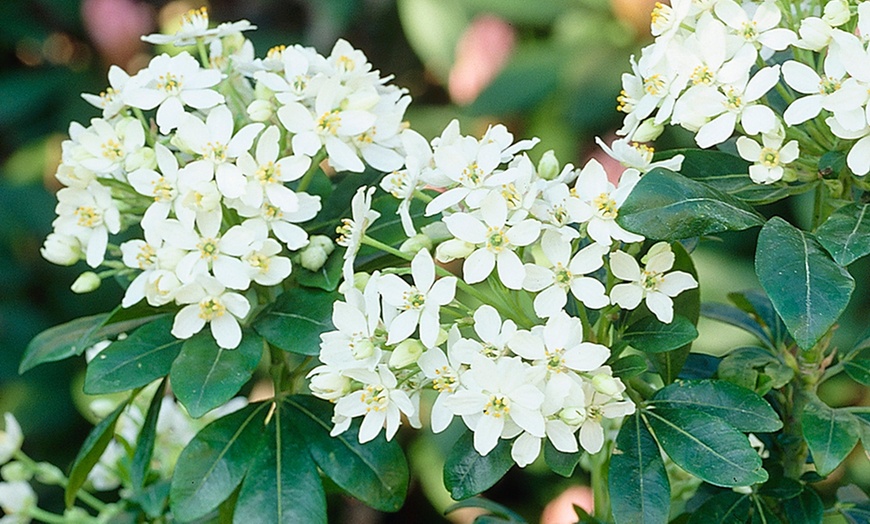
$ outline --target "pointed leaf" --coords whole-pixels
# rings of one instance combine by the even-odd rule
[[[845,504],[839,507],[839,511],[849,524],[870,524],[870,501],[845,505]]]
[[[760,396],[753,391],[729,382],[720,380],[704,380],[702,381],[679,381],[657,391],[651,403],[659,408],[680,409],[690,409],[703,412],[720,418],[740,431],[765,433],[776,431],[782,427],[782,423],[773,408]]]
[[[846,372],[852,379],[861,384],[866,385],[870,385],[870,359],[854,359],[843,363]]]
[[[348,493],[373,508],[383,511],[396,511],[401,508],[406,496],[409,482],[409,472],[407,462],[401,448],[396,441],[388,441],[381,435],[364,445],[358,442],[359,423],[354,423],[348,431],[335,437],[329,435],[332,425],[332,404],[310,396],[296,395],[286,399],[287,413],[292,425],[305,440],[310,454],[325,475]]]
[[[214,421],[199,432],[181,453],[174,471],[170,492],[170,504],[175,518],[184,521],[194,520],[205,515],[216,508],[236,490],[245,475],[257,449],[261,444],[264,432],[264,422],[269,404],[254,404]]]
[[[824,506],[818,494],[810,487],[806,486],[799,496],[788,499],[782,503],[782,507],[789,522],[795,523],[818,524],[822,524],[824,513]]]
[[[670,485],[662,456],[657,443],[643,421],[639,411],[625,419],[617,437],[610,464],[608,477],[612,511],[616,524],[629,523],[641,523],[646,524],[667,523],[670,509]]]
[[[184,342],[174,337],[170,332],[173,320],[170,315],[153,321],[137,329],[125,339],[114,342],[98,354],[88,365],[84,388],[86,394],[102,394],[122,391],[144,386],[169,373],[172,363],[178,355]]]
[[[751,501],[748,495],[734,492],[724,492],[709,499],[702,504],[691,516],[688,521],[688,524],[746,524],[749,520],[750,515]]]
[[[764,330],[769,333],[768,337],[775,347],[783,343],[790,344],[787,330],[770,299],[764,292],[758,289],[751,289],[738,292],[728,293],[728,297],[734,305],[754,318]]]
[[[332,317],[333,303],[341,297],[337,292],[330,292],[309,288],[295,287],[282,294],[272,308],[258,319],[253,325],[254,329],[270,343],[282,350],[304,355],[318,355],[320,350],[320,335],[327,331],[333,330]]]
[[[488,489],[501,479],[514,464],[511,454],[511,446],[509,441],[500,439],[496,447],[485,456],[481,456],[473,446],[473,434],[467,430],[457,441],[447,456],[444,467],[444,485],[451,493],[451,497],[455,500],[461,500],[479,494]]]
[[[746,486],[767,480],[768,476],[766,471],[762,469],[761,460],[757,453],[750,445],[747,437],[718,417],[694,410],[655,409],[645,412],[648,421],[660,445],[677,464],[688,472],[712,484],[723,487]]]
[[[198,418],[232,398],[250,379],[262,356],[264,346],[262,338],[254,333],[246,331],[239,346],[231,350],[220,348],[209,333],[200,333],[189,339],[183,344],[180,354],[172,364],[170,378],[176,397],[184,406],[192,417]]]
[[[114,429],[119,417],[128,404],[129,399],[122,403],[104,419],[95,426],[89,434],[79,451],[73,464],[65,491],[64,498],[66,506],[71,508],[78,492],[84,484],[89,474],[114,437]]]
[[[836,210],[816,231],[816,237],[839,265],[847,266],[856,260],[870,253],[870,204],[856,204],[847,205]]]
[[[581,452],[568,453],[562,452],[556,449],[548,439],[545,439],[543,444],[544,458],[547,465],[552,471],[561,476],[568,478],[572,476],[581,456]]]
[[[285,414],[286,407],[274,410],[273,418],[266,431],[266,436],[257,450],[250,466],[251,473],[245,477],[235,507],[232,523],[243,524],[268,524],[288,522],[326,523],[326,502],[323,488],[317,468],[308,452],[304,439],[294,431],[292,418]]]
[[[719,378],[736,384],[745,388],[755,390],[759,395],[764,395],[772,389],[781,387],[788,383],[794,376],[794,371],[778,358],[762,348],[749,346],[734,349],[720,361],[717,374]]]
[[[647,371],[648,367],[646,359],[640,355],[628,355],[617,360],[611,364],[613,376],[626,380],[643,373]]]
[[[690,320],[680,315],[675,315],[672,322],[668,324],[663,323],[653,316],[644,317],[627,327],[623,335],[623,340],[627,341],[631,346],[646,353],[661,353],[677,349],[694,341],[698,336],[698,331]]]
[[[818,400],[807,404],[803,412],[802,419],[803,433],[813,457],[818,475],[826,476],[830,473],[841,463],[857,444],[860,434],[860,427],[857,420],[849,412],[838,409],[833,409]]]
[[[748,205],[709,186],[664,169],[656,168],[643,176],[619,210],[618,223],[628,230],[656,240],[678,240],[726,231],[736,231],[762,225],[764,220]]]
[[[759,323],[752,318],[749,314],[736,307],[726,304],[708,302],[701,305],[701,315],[707,318],[715,320],[740,328],[756,337],[762,343],[769,347],[774,348],[770,338]]]
[[[153,397],[136,441],[136,446],[130,471],[130,478],[133,489],[138,492],[145,486],[150,466],[156,439],[156,428],[167,382],[165,377],[161,382]]]

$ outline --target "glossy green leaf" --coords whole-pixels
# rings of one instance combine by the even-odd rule
[[[192,417],[198,418],[232,398],[250,379],[262,356],[264,345],[261,337],[251,332],[245,332],[242,341],[237,348],[229,350],[218,347],[210,332],[202,332],[185,341],[180,353],[171,366],[170,378],[174,393]]]
[[[97,463],[114,436],[114,429],[119,417],[127,406],[126,400],[94,427],[79,450],[70,472],[68,483],[65,489],[64,498],[67,507],[71,507],[75,501],[77,493],[85,483],[90,472]]]
[[[691,342],[679,348],[668,352],[649,354],[650,358],[666,385],[676,380],[688,358],[691,350]],[[697,325],[700,314],[700,292],[698,287],[683,292],[673,299],[675,316],[681,316],[690,320],[693,325]],[[672,248],[675,258],[673,271],[683,271],[688,273],[698,280],[698,275],[692,259],[681,243],[673,243]]]
[[[762,343],[773,349],[773,344],[768,335],[760,324],[750,315],[744,311],[736,307],[726,304],[708,302],[701,305],[701,316],[737,327],[753,335]]]
[[[747,437],[718,417],[694,410],[655,409],[645,412],[648,421],[660,445],[676,464],[690,473],[712,484],[723,487],[746,486],[765,481],[768,477],[767,472],[762,468],[760,456],[750,445]]]
[[[788,522],[793,523],[821,524],[824,516],[824,507],[820,498],[812,488],[806,486],[799,496],[791,498],[783,502],[782,507]]]
[[[293,419],[286,413],[287,407],[274,410],[272,419],[266,430],[266,436],[257,450],[250,466],[251,473],[246,476],[242,484],[235,507],[233,522],[239,524],[268,524],[288,522],[311,523],[326,523],[326,498],[317,468],[308,452],[305,440],[296,432]]]
[[[844,369],[849,376],[854,380],[864,385],[870,385],[870,359],[852,359],[854,360],[847,361],[843,363]]]
[[[745,524],[749,521],[752,502],[749,495],[732,492],[724,492],[705,501],[689,518],[688,524]]]
[[[337,293],[308,288],[295,287],[282,294],[272,308],[258,319],[253,325],[254,329],[271,344],[285,351],[306,355],[319,355],[321,333],[335,329],[332,322],[333,303],[341,296]]]
[[[841,358],[847,355],[863,351],[870,348],[870,327],[868,327],[858,338],[855,344],[850,348],[842,353],[840,354]]]
[[[703,412],[720,418],[738,430],[745,432],[756,432],[763,433],[777,431],[782,427],[782,423],[774,410],[763,398],[753,391],[724,380],[704,380],[700,381],[678,381],[657,391],[651,403],[658,408],[678,409],[690,409]]]
[[[550,469],[557,474],[564,477],[569,478],[573,475],[575,469],[581,457],[581,452],[568,453],[562,452],[556,449],[548,439],[544,439],[543,449],[545,462]]]
[[[175,467],[170,492],[170,502],[173,514],[179,520],[188,521],[202,517],[216,508],[233,493],[242,481],[263,440],[265,420],[269,404],[253,404],[212,422],[198,433],[182,452]]]
[[[633,347],[646,353],[661,353],[673,350],[689,344],[698,337],[698,331],[690,320],[680,315],[675,315],[672,322],[667,324],[660,321],[654,316],[647,316],[628,326],[622,337]]]
[[[802,349],[809,349],[821,338],[838,319],[848,304],[855,285],[854,280],[848,272],[833,261],[811,235],[796,228],[780,218],[774,217],[762,229],[758,238],[755,265],[759,281],[791,334]]]
[[[862,445],[866,453],[870,456],[870,409],[852,409],[850,412],[858,423],[860,432],[860,437]]]
[[[726,231],[736,231],[762,225],[764,220],[748,205],[728,195],[701,183],[664,169],[656,168],[642,177],[621,207],[617,221],[622,227],[651,239],[671,241],[701,236]]]
[[[749,346],[734,349],[719,362],[718,375],[720,379],[727,380],[745,388],[755,390],[759,395],[764,395],[772,389],[781,387],[788,383],[794,376],[794,371],[778,358],[762,348]]]
[[[130,480],[134,490],[139,491],[144,487],[149,472],[156,439],[156,427],[164,396],[167,380],[163,378],[151,401],[143,423],[136,441],[136,446],[130,470]]]
[[[647,428],[639,411],[625,419],[617,437],[610,463],[608,476],[612,513],[617,524],[628,523],[641,523],[646,524],[667,523],[670,509],[670,485],[662,456],[657,443]]]
[[[479,494],[488,489],[501,479],[514,464],[511,454],[511,446],[509,441],[500,439],[496,447],[485,456],[481,456],[475,449],[473,443],[473,433],[465,432],[457,441],[447,456],[444,467],[444,483],[454,500],[461,500]]]
[[[518,514],[509,508],[490,500],[480,497],[472,497],[449,506],[444,510],[444,514],[447,515],[459,509],[466,508],[481,508],[493,515],[502,518],[504,522],[520,523],[525,524],[526,521]]]
[[[857,444],[861,430],[858,422],[849,412],[839,409],[833,409],[818,400],[807,404],[802,415],[802,427],[804,436],[810,449],[817,473],[825,477],[830,473],[841,463]]]
[[[836,210],[816,231],[816,237],[821,245],[827,250],[839,265],[846,266],[858,259],[870,253],[870,211],[870,204],[849,204]]]
[[[328,257],[326,261],[319,271],[314,272],[305,268],[300,265],[294,266],[293,271],[297,281],[301,286],[320,289],[329,292],[335,291],[338,287],[341,281],[341,275],[343,263],[343,255],[344,251],[341,249],[335,249]]]
[[[748,524],[781,524],[782,522],[776,513],[775,514],[764,500],[756,496],[751,496],[751,500],[753,504],[751,519]]]
[[[802,493],[804,487],[802,483],[796,480],[784,476],[780,470],[779,475],[771,470],[771,479],[758,489],[758,494],[777,499],[786,500],[796,497]]]
[[[631,378],[647,371],[648,367],[646,359],[640,355],[628,355],[617,360],[611,364],[611,367],[613,375],[624,380]]]
[[[750,289],[739,292],[728,293],[728,297],[735,306],[753,317],[768,334],[768,337],[775,347],[783,344],[787,345],[791,343],[786,327],[769,298],[761,289]]]
[[[173,321],[173,317],[167,316],[153,321],[137,329],[125,339],[114,342],[96,356],[88,365],[85,381],[84,389],[87,394],[103,394],[127,390],[146,385],[169,373],[172,363],[178,355],[185,340],[176,339],[170,332]]]
[[[387,442],[382,434],[366,444],[359,444],[358,439],[359,423],[354,423],[348,431],[335,437],[329,435],[333,426],[332,419],[333,406],[329,403],[310,396],[297,395],[286,399],[287,410],[286,415],[292,425],[307,442],[308,451],[325,475],[346,492],[370,506],[381,511],[396,511],[401,508],[407,493],[409,478],[408,465],[400,446],[395,440]]]

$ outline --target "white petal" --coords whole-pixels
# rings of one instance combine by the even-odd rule
[[[478,249],[467,258],[463,265],[463,274],[467,283],[472,284],[480,282],[487,278],[490,274],[495,266],[495,258],[494,254],[486,249]],[[522,279],[520,279],[519,283],[521,288]]]

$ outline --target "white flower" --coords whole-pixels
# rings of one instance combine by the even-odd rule
[[[56,210],[58,216],[52,224],[58,234],[75,237],[84,248],[88,265],[95,268],[103,262],[108,241],[109,233],[116,234],[121,230],[120,213],[109,189],[94,179],[84,190],[70,187],[62,189],[57,193],[58,203]]]
[[[420,341],[428,348],[435,347],[440,329],[440,307],[450,303],[455,296],[456,277],[444,277],[435,281],[435,265],[430,253],[425,250],[420,250],[411,262],[411,269],[414,285],[410,285],[394,274],[383,275],[380,279],[378,287],[385,303],[399,310],[399,314],[389,323],[387,344],[396,344],[409,337],[419,324]]]
[[[322,365],[313,369],[307,376],[310,380],[309,386],[314,396],[333,402],[334,402],[351,392],[351,380],[327,365]]]
[[[477,249],[466,258],[463,267],[464,278],[469,283],[476,283],[485,280],[497,265],[499,278],[504,285],[511,289],[521,289],[525,274],[525,269],[518,255],[514,252],[515,248],[529,245],[537,239],[541,228],[540,222],[531,219],[527,219],[511,226],[506,225],[508,208],[505,199],[497,192],[491,192],[484,198],[479,211],[481,219],[470,213],[456,213],[442,219],[452,234],[461,240],[476,245]]]
[[[615,397],[596,391],[591,381],[583,384],[587,402],[585,418],[582,423],[579,434],[579,442],[583,449],[590,453],[596,453],[601,450],[604,442],[604,433],[601,423],[604,418],[611,419],[620,419],[635,412],[636,406],[631,400],[623,400],[619,397]]]
[[[240,345],[242,334],[238,319],[243,319],[250,310],[250,303],[240,294],[226,291],[225,287],[215,278],[208,276],[201,276],[197,281],[178,290],[175,301],[180,304],[188,304],[176,314],[171,333],[179,339],[186,339],[202,330],[206,323],[210,323],[211,333],[220,348],[233,349]]]
[[[248,247],[248,251],[240,256],[241,261],[246,265],[246,269],[251,280],[263,286],[274,286],[279,284],[289,276],[293,267],[289,258],[278,256],[282,251],[282,246],[274,239],[268,237],[268,227],[261,223],[246,223],[243,227],[252,232],[252,240]]]
[[[376,331],[381,325],[380,297],[378,293],[379,275],[376,273],[370,277],[363,293],[354,287],[349,287],[345,295],[346,302],[336,301],[333,306],[332,321],[337,330],[321,334],[321,343],[320,360],[332,370],[342,371],[355,368],[373,370],[380,361],[383,353],[377,335]]]
[[[632,141],[626,138],[613,141],[611,145],[607,146],[600,138],[596,137],[596,143],[612,158],[620,162],[624,167],[634,169],[644,174],[655,168],[664,168],[672,171],[679,172],[682,166],[683,155],[676,155],[668,159],[659,161],[653,161],[654,151],[652,147]]]
[[[360,427],[358,439],[360,443],[365,443],[375,438],[382,428],[386,428],[385,435],[388,441],[392,439],[399,427],[401,412],[413,420],[415,410],[412,402],[405,391],[397,388],[398,381],[386,365],[380,365],[376,372],[364,370],[354,370],[347,373],[352,379],[363,383],[363,389],[350,393],[335,403],[335,416],[337,422],[330,434],[336,436],[344,432],[348,427],[352,418],[363,415],[363,421]]]
[[[397,212],[400,216],[404,232],[409,237],[415,236],[416,232],[410,213],[410,207],[415,191],[424,188],[423,173],[430,168],[432,160],[432,150],[427,141],[418,133],[408,128],[401,136],[402,143],[407,155],[405,159],[405,169],[394,171],[384,176],[380,183],[380,187],[401,201],[398,207]]]
[[[567,373],[570,371],[587,372],[601,367],[610,355],[610,350],[602,345],[583,341],[582,325],[579,319],[570,316],[562,310],[548,318],[546,325],[529,331],[522,330],[517,332],[508,344],[512,351],[523,358],[533,361],[533,365],[543,367],[550,376]]]
[[[147,237],[154,237],[150,233],[168,218],[170,211],[174,209],[176,215],[181,222],[192,226],[197,213],[192,209],[181,205],[177,198],[179,194],[178,180],[181,172],[187,184],[195,184],[208,181],[209,176],[203,173],[198,173],[185,168],[179,171],[177,158],[168,148],[158,143],[155,147],[158,171],[152,169],[140,168],[128,175],[128,180],[131,186],[139,193],[153,199],[140,222]]]
[[[298,250],[308,245],[308,233],[296,223],[305,222],[315,217],[321,208],[320,197],[302,193],[296,193],[299,209],[292,212],[284,212],[279,208],[265,202],[260,208],[250,208],[244,207],[238,210],[240,215],[244,217],[252,217],[244,222],[254,221],[266,224],[267,228],[273,232],[278,239],[285,243],[290,250]]]
[[[114,176],[121,179],[126,158],[133,153],[142,149],[145,143],[145,135],[142,125],[138,120],[131,118],[122,118],[111,124],[104,119],[91,119],[91,126],[77,136],[77,141],[86,153],[80,161],[82,166],[96,173]]]
[[[542,318],[547,318],[560,311],[565,307],[569,291],[588,308],[599,309],[609,304],[604,285],[594,278],[585,276],[603,267],[603,256],[610,251],[608,247],[598,243],[594,243],[580,250],[571,258],[571,244],[564,241],[558,233],[549,231],[544,234],[541,243],[544,254],[553,267],[545,267],[535,264],[525,264],[526,276],[522,287],[528,291],[539,292],[534,301],[535,313]]]
[[[239,258],[250,253],[254,237],[253,228],[243,226],[234,226],[221,235],[217,227],[206,229],[200,228],[199,233],[186,228],[176,220],[166,220],[165,225],[165,240],[169,246],[186,251],[185,255],[179,260],[175,269],[179,279],[184,283],[189,283],[211,271],[216,279],[224,286],[240,290],[247,289],[251,280],[246,266]]]
[[[37,498],[36,494],[28,482],[22,481],[17,481],[13,482],[0,482],[0,508],[6,516],[0,519],[0,524],[26,524],[32,521],[28,514],[30,509],[36,507],[37,502]]]
[[[681,271],[669,271],[673,266],[675,257],[668,243],[661,242],[651,247],[645,258],[645,267],[642,271],[639,265],[633,257],[621,251],[613,252],[610,257],[610,268],[615,277],[629,282],[615,285],[611,291],[611,302],[625,309],[635,309],[644,298],[648,308],[661,322],[670,323],[673,319],[673,297],[686,290],[695,288],[699,285],[691,274]]]
[[[166,35],[157,33],[141,37],[142,41],[157,45],[173,44],[180,47],[196,44],[200,40],[207,43],[215,39],[232,33],[256,29],[248,20],[242,20],[230,23],[228,22],[220,24],[217,28],[209,29],[209,17],[206,7],[201,7],[197,9],[192,9],[183,15],[180,27],[173,35]]]
[[[23,435],[20,426],[12,413],[6,412],[4,415],[5,428],[0,432],[0,465],[7,463],[21,448],[23,441]]]
[[[433,389],[439,393],[432,407],[431,418],[432,432],[439,433],[448,427],[454,416],[453,412],[446,405],[447,399],[460,388],[460,376],[464,370],[463,363],[470,362],[470,356],[463,351],[462,345],[458,343],[461,336],[458,328],[455,324],[448,333],[447,354],[441,349],[436,347],[428,350],[419,358],[418,365],[427,378],[431,380]]]
[[[769,184],[782,179],[784,171],[783,165],[786,165],[798,158],[799,154],[798,141],[792,140],[783,145],[784,139],[779,135],[762,134],[763,147],[754,140],[744,136],[738,137],[736,145],[741,157],[754,163],[749,169],[750,176],[754,182],[762,184]]]
[[[139,239],[135,239],[124,243],[120,247],[124,264],[128,267],[143,270],[129,285],[122,300],[122,307],[129,307],[137,303],[144,297],[151,306],[161,306],[174,300],[175,294],[182,284],[175,274],[175,269],[179,261],[185,254],[183,250],[165,245],[162,241],[158,244],[152,245]]]
[[[575,186],[575,191],[579,199],[581,210],[571,212],[574,217],[583,218],[581,222],[586,222],[586,231],[589,237],[596,242],[609,247],[614,239],[623,242],[639,242],[643,240],[642,236],[626,231],[615,222],[619,209],[639,179],[639,173],[635,171],[626,171],[620,179],[618,188],[608,181],[607,175],[602,165],[596,160],[592,158],[584,167],[578,176]]]
[[[246,151],[238,159],[237,164],[247,181],[241,198],[245,205],[258,208],[266,201],[284,211],[291,212],[298,210],[298,199],[295,193],[283,184],[299,179],[305,174],[311,163],[311,159],[305,156],[286,156],[279,159],[279,143],[280,133],[277,126],[269,126],[259,139],[256,151],[256,159]]]
[[[837,53],[832,52],[827,55],[824,62],[824,77],[820,76],[814,69],[800,62],[794,61],[785,62],[782,67],[783,78],[788,85],[797,92],[810,95],[798,98],[788,106],[783,115],[785,122],[790,126],[794,126],[816,117],[823,110],[836,111],[843,105],[836,103],[838,98],[843,98],[843,102],[853,106],[857,111],[853,118],[848,118],[853,111],[842,111],[838,113],[840,123],[850,129],[861,129],[866,123],[860,100],[862,93],[851,93],[844,96],[835,94],[843,87],[844,77],[846,73]],[[862,91],[866,100],[866,89],[858,87],[858,91]]]
[[[366,188],[361,186],[355,194],[351,202],[352,219],[343,219],[343,224],[336,230],[339,235],[336,243],[347,248],[344,254],[343,277],[346,281],[353,281],[353,265],[356,255],[362,244],[366,231],[375,220],[380,217],[380,213],[371,209],[372,195],[376,191],[375,187]]]
[[[777,27],[782,17],[782,13],[773,0],[767,0],[759,4],[751,20],[744,8],[732,0],[719,0],[716,4],[714,9],[717,16],[737,33],[746,43],[754,46],[759,44],[776,51],[780,51],[785,49],[796,41],[796,36],[791,30]]]
[[[123,92],[131,77],[124,70],[116,65],[111,65],[107,74],[110,85],[106,90],[97,95],[85,93],[81,95],[87,102],[98,108],[102,109],[102,114],[104,119],[110,119],[119,114],[125,106],[123,98]]]
[[[80,243],[75,236],[54,233],[49,234],[40,250],[40,254],[47,260],[55,264],[66,266],[72,265],[79,261],[83,253]]]

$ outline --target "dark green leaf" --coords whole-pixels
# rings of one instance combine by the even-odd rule
[[[765,400],[753,391],[727,381],[717,380],[704,380],[702,381],[683,381],[674,383],[661,389],[654,395],[652,403],[659,408],[680,409],[690,409],[703,412],[720,418],[738,430],[745,432],[774,432],[783,426],[777,414]]]
[[[220,348],[209,332],[202,332],[185,341],[171,368],[170,378],[176,397],[184,406],[192,417],[198,418],[229,400],[248,382],[261,359],[264,345],[261,337],[251,332],[245,332],[242,341],[237,348],[230,350]]]
[[[105,450],[114,437],[114,429],[118,419],[126,407],[129,400],[123,402],[112,412],[92,429],[79,451],[73,464],[65,491],[64,498],[67,507],[72,507],[78,492],[84,484],[90,472],[99,460]]]
[[[694,341],[698,336],[698,331],[690,320],[680,315],[675,315],[672,322],[668,324],[662,322],[653,316],[647,316],[628,326],[622,337],[633,347],[646,353],[661,353],[677,349]]]
[[[656,409],[645,412],[650,425],[660,445],[676,464],[690,473],[712,484],[724,487],[747,486],[767,480],[767,472],[762,468],[760,457],[750,445],[746,436],[719,418],[699,411],[689,410]]]
[[[723,358],[719,364],[718,371],[719,378],[736,384],[745,388],[755,390],[759,395],[764,395],[772,389],[781,387],[788,383],[794,376],[794,371],[775,356],[760,347],[746,347],[736,348]]]
[[[772,341],[774,346],[778,346],[784,343],[788,343],[788,333],[786,328],[769,298],[764,292],[758,289],[752,289],[739,292],[728,293],[728,297],[735,306],[747,313],[755,319],[761,327],[768,332],[768,338]]]
[[[850,412],[858,423],[862,445],[866,453],[870,456],[870,409],[864,410],[865,409],[857,410],[853,409]]]
[[[677,349],[663,353],[654,353],[649,356],[666,385],[677,379],[691,351],[691,342]],[[700,293],[698,287],[684,291],[674,299],[674,308],[675,316],[681,316],[690,320],[696,326],[700,315]],[[675,256],[674,271],[683,271],[689,273],[698,281],[698,275],[691,257],[681,243],[675,243],[671,245]]]
[[[325,475],[345,491],[373,508],[383,511],[396,511],[401,508],[407,493],[409,478],[407,462],[401,448],[395,440],[387,442],[382,435],[365,444],[360,444],[357,438],[359,423],[354,423],[348,431],[335,437],[329,435],[332,426],[332,404],[309,396],[296,395],[287,399],[286,404],[289,408],[286,414],[294,426],[307,442],[308,451]]]
[[[502,505],[482,497],[472,497],[451,505],[444,510],[445,515],[449,514],[459,509],[466,508],[479,508],[484,509],[497,516],[502,517],[509,522],[521,523],[525,524],[525,520],[519,515],[510,509]]]
[[[268,312],[260,316],[253,326],[257,332],[273,345],[285,351],[306,355],[319,355],[321,333],[335,329],[332,322],[333,303],[341,296],[337,293],[308,288],[295,287],[285,292]]]
[[[721,359],[715,356],[698,353],[690,353],[680,373],[678,378],[685,380],[697,380],[713,378],[716,372]]]
[[[782,507],[789,522],[794,523],[821,524],[824,516],[824,507],[822,501],[813,489],[808,486],[806,486],[799,496],[791,498],[783,502]]]
[[[184,342],[174,337],[170,332],[173,318],[168,316],[153,321],[137,329],[125,339],[114,342],[96,356],[88,365],[85,381],[84,389],[87,394],[103,394],[127,390],[146,385],[169,373],[172,363],[179,353]]]
[[[709,499],[696,510],[689,519],[688,524],[745,524],[749,521],[752,504],[748,495],[734,492],[724,492]]]
[[[294,431],[294,421],[285,412],[286,408],[282,407],[274,411],[272,422],[267,428],[266,434],[250,465],[251,473],[245,477],[236,503],[233,522],[240,524],[268,524],[288,522],[311,523],[326,523],[326,500],[317,468],[308,452],[304,439]]]
[[[457,441],[447,456],[444,468],[444,483],[454,500],[461,500],[478,494],[488,489],[501,479],[514,464],[511,454],[511,446],[509,441],[500,439],[496,447],[485,456],[481,456],[475,449],[473,443],[473,433],[465,432]]]
[[[646,524],[667,523],[670,509],[670,486],[664,463],[658,445],[644,423],[639,411],[625,419],[617,437],[610,463],[608,478],[612,512],[617,524],[628,523],[641,523]]]
[[[864,385],[870,385],[870,359],[856,359],[844,362],[844,368],[847,374],[855,381]]]
[[[146,515],[152,519],[156,520],[164,514],[168,503],[170,488],[170,480],[160,480],[133,494],[129,499],[139,506]]]
[[[849,412],[838,409],[833,409],[818,400],[807,404],[803,412],[802,419],[803,433],[813,457],[817,473],[825,477],[838,466],[852,450],[857,443],[860,435],[860,427],[858,422]]]
[[[850,204],[836,210],[816,231],[817,239],[839,265],[846,266],[858,259],[870,253],[870,212],[870,204]]]
[[[736,307],[726,304],[708,302],[702,304],[701,309],[702,316],[715,320],[740,328],[756,337],[758,340],[772,349],[774,348],[772,341],[763,328],[753,317],[742,310]]]
[[[617,360],[611,364],[612,372],[614,376],[626,380],[647,371],[648,367],[646,359],[640,355],[628,355]]]
[[[798,496],[802,492],[804,487],[799,481],[786,477],[781,473],[778,475],[772,472],[770,480],[761,487],[758,492],[761,495],[778,499],[785,500]]]
[[[545,462],[552,471],[564,477],[569,478],[573,475],[575,469],[581,457],[581,452],[568,453],[562,452],[556,449],[548,439],[545,439],[543,447]]]
[[[135,491],[140,491],[145,485],[151,462],[156,438],[156,428],[166,386],[165,377],[161,382],[151,401],[136,442],[136,446],[130,471],[130,477],[132,486]]]
[[[855,353],[860,352],[866,349],[870,348],[870,327],[868,327],[858,338],[855,344],[848,351],[844,351],[840,356],[843,357]]]
[[[839,318],[848,303],[855,284],[850,274],[831,259],[812,236],[794,227],[778,217],[773,217],[762,229],[758,238],[755,265],[758,278],[774,306],[799,346],[804,349],[809,349],[820,339]]]
[[[199,432],[181,453],[173,474],[170,495],[170,502],[173,514],[180,521],[189,521],[205,515],[216,508],[236,490],[245,475],[257,449],[261,444],[264,432],[264,422],[269,404],[254,404],[214,421]]]
[[[779,518],[768,506],[762,499],[756,496],[752,496],[751,499],[753,504],[752,513],[752,517],[749,524],[781,524],[782,521]]]
[[[298,265],[294,267],[294,274],[297,281],[301,286],[320,289],[329,292],[335,291],[338,287],[340,283],[343,263],[343,256],[344,250],[340,249],[335,249],[328,257],[326,261],[319,271],[314,272]]]
[[[865,502],[839,506],[839,513],[851,524],[870,524],[870,502]]]
[[[726,231],[734,231],[762,225],[764,220],[748,205],[728,195],[701,183],[664,169],[656,168],[642,177],[619,210],[617,221],[622,227],[651,239],[672,241]]]

